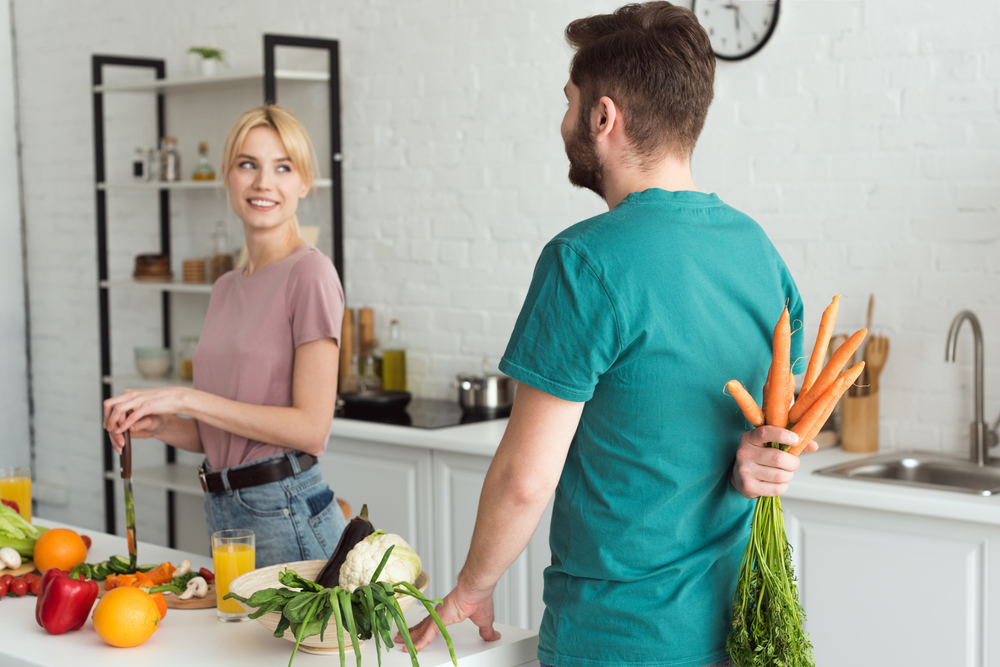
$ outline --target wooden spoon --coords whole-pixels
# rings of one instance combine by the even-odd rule
[[[868,373],[871,385],[869,393],[874,393],[878,391],[879,387],[879,375],[887,360],[890,346],[888,338],[883,336],[874,336],[869,339],[867,346],[866,353],[867,360],[865,369]]]

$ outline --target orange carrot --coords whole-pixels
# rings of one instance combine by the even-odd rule
[[[769,368],[767,376],[764,384],[762,396],[762,405],[767,404],[770,391],[770,381],[771,377]]]
[[[795,389],[796,383],[794,374],[789,370],[788,381],[789,408],[794,401],[795,397]]]
[[[734,379],[728,382],[726,387],[737,403],[747,420],[756,428],[761,427],[764,423],[764,416],[762,411],[753,398],[745,389],[741,383]]]
[[[829,306],[825,310],[822,316],[817,337],[804,378],[801,393],[806,393],[819,375],[828,350],[830,339],[839,309],[840,295],[836,295]]]
[[[802,393],[790,412],[788,416],[790,423],[797,423],[803,415],[830,386],[836,379],[844,366],[854,353],[864,339],[867,333],[867,329],[861,329],[856,332],[843,344],[838,348],[808,391]]]
[[[861,374],[866,363],[862,361],[840,375],[836,380],[795,426],[792,430],[800,437],[799,444],[789,449],[788,452],[798,456],[804,449],[818,434],[832,413],[842,396]]]
[[[790,326],[788,309],[785,307],[774,330],[772,346],[772,361],[769,373],[770,378],[774,380],[770,385],[768,394],[765,400],[763,409],[766,423],[784,428],[788,425],[788,410],[791,403],[788,382],[784,379],[789,375],[790,355]]]

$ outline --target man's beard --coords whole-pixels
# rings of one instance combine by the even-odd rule
[[[596,142],[589,132],[589,123],[578,122],[576,130],[566,143],[565,148],[570,164],[568,177],[571,184],[578,187],[589,189],[604,199],[603,168],[596,150]]]

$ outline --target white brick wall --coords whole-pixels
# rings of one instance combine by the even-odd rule
[[[143,3],[109,0],[98,9],[71,1],[14,0],[23,130],[39,478],[72,485],[72,505],[43,514],[99,528],[101,496],[98,329],[93,211],[89,60],[94,52],[166,57],[169,73],[185,70],[185,47],[206,42],[227,49],[234,69],[259,68],[263,31],[341,39],[346,229],[346,283],[349,305],[377,308],[377,334],[385,338],[389,319],[399,317],[410,352],[411,389],[423,396],[449,397],[453,374],[476,369],[482,356],[497,364],[543,243],[560,229],[602,210],[599,200],[566,184],[566,160],[558,133],[569,54],[561,32],[571,18],[615,8],[608,0],[367,2],[289,0],[285,2]],[[993,0],[962,0],[962,12],[915,0],[793,1],[784,3],[777,31],[765,49],[746,62],[718,64],[717,97],[694,161],[695,182],[761,221],[792,268],[807,303],[807,336],[814,335],[817,315],[835,292],[845,293],[840,329],[863,327],[868,292],[876,292],[875,330],[892,337],[892,355],[883,378],[883,448],[919,447],[963,452],[971,407],[971,344],[964,332],[957,367],[943,363],[944,338],[951,316],[967,306],[979,312],[987,337],[987,414],[1000,409],[1000,309],[995,262],[1000,226],[1000,36],[1000,5]],[[221,138],[236,112],[260,99],[256,89],[217,91],[218,112],[197,111],[195,96],[178,96],[170,106],[187,169],[194,164],[194,142],[206,137],[216,158]],[[115,195],[113,215],[120,240],[113,248],[113,270],[127,271],[131,256],[152,244],[149,202]],[[178,254],[203,247],[215,219],[226,219],[224,202],[192,196],[174,198]],[[143,335],[156,335],[155,305],[123,296],[114,303],[123,326],[114,339],[116,359],[127,367],[129,351]],[[143,130],[125,100],[115,111],[118,159],[125,163]],[[321,197],[310,210],[324,211]]]
[[[0,441],[0,466],[30,466],[27,354],[25,342],[25,309],[22,250],[21,214],[17,154],[17,149],[11,33],[8,2],[0,3],[0,199],[6,202],[6,213],[0,222],[0,343],[0,422],[3,426],[3,437]]]

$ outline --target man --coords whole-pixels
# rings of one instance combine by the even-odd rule
[[[570,106],[561,126],[573,184],[592,190],[605,200],[610,211],[568,228],[545,246],[500,368],[521,382],[507,429],[484,482],[471,548],[455,589],[443,601],[440,614],[446,625],[471,617],[485,640],[494,640],[492,592],[497,580],[526,546],[554,490],[550,541],[552,560],[546,571],[538,658],[555,667],[652,666],[694,667],[728,663],[725,648],[738,569],[749,533],[754,497],[784,493],[799,459],[764,443],[796,444],[797,435],[770,426],[743,433],[744,420],[722,387],[734,377],[760,393],[770,359],[771,331],[787,301],[793,319],[801,319],[802,304],[794,282],[775,249],[757,223],[694,186],[689,159],[711,103],[715,60],[707,36],[690,10],[652,1],[570,23],[565,36],[576,50],[565,92]],[[418,650],[436,635],[435,624],[424,621],[411,631]],[[801,334],[795,334],[791,358],[802,357]]]

